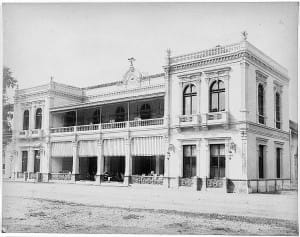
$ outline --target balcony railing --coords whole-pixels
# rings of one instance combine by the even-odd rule
[[[164,121],[164,119],[163,118],[159,118],[157,119],[152,119],[142,120],[138,120],[130,121],[130,127],[134,127],[147,126],[159,125],[163,125]]]
[[[99,124],[93,124],[91,125],[87,125],[77,126],[76,129],[78,131],[85,131],[98,130],[99,128]]]
[[[43,135],[43,130],[41,129],[33,129],[31,130],[22,130],[18,132],[19,138],[35,137],[39,137]]]
[[[201,123],[201,116],[198,114],[193,114],[191,115],[181,115],[178,117],[179,121],[179,125],[181,126],[185,126],[200,125]]]
[[[50,180],[71,180],[71,173],[51,173],[50,176]]]
[[[105,123],[101,124],[101,128],[104,129],[112,129],[121,128],[125,128],[127,124],[125,123],[127,122],[122,121],[124,122],[119,122]]]
[[[155,118],[157,119],[138,120],[130,121],[114,122],[98,124],[87,125],[75,126],[66,127],[52,128],[50,130],[51,133],[61,133],[76,132],[95,131],[101,129],[105,130],[112,129],[121,129],[131,127],[155,126],[162,126],[164,123],[164,118]]]
[[[226,111],[223,111],[219,112],[212,112],[203,114],[202,120],[203,118],[203,124],[206,125],[219,125],[219,124],[223,125],[227,125],[228,123],[228,113]]]
[[[52,128],[50,130],[51,133],[63,133],[70,132],[74,132],[74,126],[69,126],[71,127],[66,127]]]

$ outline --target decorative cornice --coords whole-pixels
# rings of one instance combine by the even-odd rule
[[[288,83],[289,79],[286,75],[285,75],[280,72],[273,67],[266,63],[250,52],[246,50],[242,50],[244,51],[239,51],[229,54],[211,57],[193,61],[185,62],[171,65],[170,68],[171,72],[177,72],[175,71],[185,70],[197,67],[200,67],[213,64],[219,64],[219,63],[231,61],[241,59],[245,60],[246,59],[260,66],[279,77]]]

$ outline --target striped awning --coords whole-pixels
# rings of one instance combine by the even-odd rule
[[[122,138],[118,139],[107,139],[103,141],[103,155],[106,156],[125,156],[125,146],[124,139],[120,139]]]
[[[72,142],[55,142],[51,144],[51,156],[54,157],[72,157],[73,155]]]
[[[79,141],[79,156],[83,157],[92,156],[97,156],[97,142],[95,141],[90,140],[88,141]]]
[[[133,138],[131,145],[131,154],[135,156],[147,156],[160,155],[164,155],[165,151],[164,150],[164,144],[163,137],[161,136],[154,136],[150,137],[139,137]]]

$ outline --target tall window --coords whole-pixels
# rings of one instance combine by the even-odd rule
[[[259,152],[258,150],[259,154],[259,178],[264,178],[264,147],[266,146],[262,145],[259,145]]]
[[[224,82],[220,80],[216,80],[218,81],[213,82],[210,88],[210,112],[214,112],[225,111],[225,89]]]
[[[196,114],[197,111],[196,106],[197,103],[196,102],[197,94],[195,85],[191,84],[188,84],[190,85],[186,86],[183,92],[183,114],[185,115]]]
[[[100,110],[98,109],[96,109],[93,114],[93,124],[99,124],[100,122]]]
[[[225,177],[225,145],[223,144],[213,144],[211,145],[210,146],[210,178],[221,178]]]
[[[29,111],[27,110],[24,111],[23,120],[23,130],[28,130],[29,128]]]
[[[26,172],[27,171],[27,167],[28,155],[28,151],[22,151],[22,172]]]
[[[38,108],[36,112],[35,124],[35,128],[37,129],[41,129],[42,123],[42,109],[40,108]]]
[[[183,148],[183,177],[188,178],[190,178],[196,176],[196,145],[184,145]]]
[[[151,108],[149,104],[143,104],[141,107],[140,111],[140,115],[141,119],[150,119],[151,117]]]
[[[276,128],[280,129],[281,127],[281,101],[280,94],[277,92],[275,95],[275,114]]]
[[[120,122],[125,121],[125,109],[121,106],[119,106],[116,110],[115,116],[115,120],[116,122]]]
[[[276,176],[277,178],[281,178],[281,148],[276,148]]]
[[[35,174],[36,172],[40,172],[40,152],[39,150],[35,150],[34,153],[34,170]]]
[[[265,123],[264,112],[264,88],[262,84],[259,84],[258,89],[258,115],[259,123],[263,124]]]

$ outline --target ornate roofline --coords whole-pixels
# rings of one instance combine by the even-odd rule
[[[213,48],[193,53],[173,57],[170,59],[171,63],[170,68],[172,72],[189,68],[197,67],[211,64],[215,64],[227,61],[230,61],[243,58],[246,59],[263,67],[286,81],[290,81],[287,75],[287,69],[282,66],[247,41],[242,41],[242,42],[225,46],[220,46]]]

